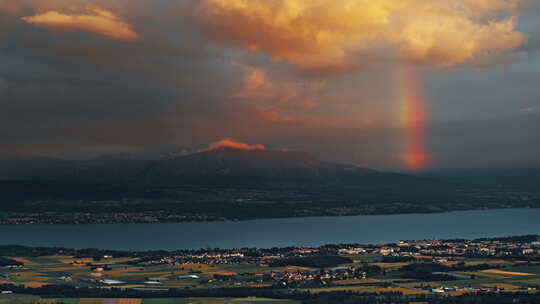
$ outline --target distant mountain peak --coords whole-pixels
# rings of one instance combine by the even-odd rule
[[[148,178],[153,179],[173,180],[177,178],[195,176],[202,177],[219,176],[270,177],[278,179],[283,178],[298,178],[329,177],[354,172],[359,173],[376,172],[351,165],[334,164],[322,161],[310,154],[305,152],[278,150],[270,150],[255,146],[246,147],[226,144],[227,145],[215,145],[210,149],[204,149],[192,154],[182,155],[163,160],[155,161],[146,172]]]

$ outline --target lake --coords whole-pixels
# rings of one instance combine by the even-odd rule
[[[104,224],[82,225],[38,225],[0,226],[0,244],[12,244],[36,246],[58,246],[70,248],[93,248],[127,250],[185,249],[257,247],[262,248],[290,246],[317,246],[326,244],[349,243],[387,243],[402,240],[446,238],[471,238],[505,236],[532,234],[540,234],[540,209],[506,209],[500,210],[465,211],[429,214],[378,215],[341,217],[322,217],[257,220],[234,222],[163,223],[151,224]]]

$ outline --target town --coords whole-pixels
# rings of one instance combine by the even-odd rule
[[[134,252],[89,249],[37,248],[18,246],[0,246],[0,288],[4,294],[36,292],[43,288],[82,287],[100,291],[117,290],[144,292],[169,292],[180,290],[185,293],[207,290],[225,290],[231,291],[241,288],[257,291],[272,291],[282,295],[290,292],[316,294],[331,292],[351,292],[361,294],[400,294],[406,296],[431,296],[442,295],[457,296],[465,294],[516,292],[535,294],[540,286],[540,235],[501,238],[438,240],[405,240],[390,244],[341,244],[309,248],[305,247],[180,250],[171,252],[166,251]]]

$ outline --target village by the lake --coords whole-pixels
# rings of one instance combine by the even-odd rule
[[[540,236],[529,236],[468,240],[464,239],[403,241],[389,244],[346,244],[315,247],[295,247],[260,249],[255,248],[133,252],[90,249],[40,248],[17,246],[0,246],[1,287],[0,303],[17,303],[10,300],[32,297],[37,301],[39,297],[28,295],[30,288],[38,294],[52,290],[62,298],[47,298],[45,303],[110,303],[100,301],[110,293],[115,295],[113,303],[155,303],[157,297],[163,303],[178,303],[167,295],[179,292],[187,298],[210,291],[230,300],[248,290],[253,293],[266,296],[269,301],[293,302],[309,295],[331,292],[347,291],[381,295],[401,295],[413,299],[417,297],[431,298],[472,294],[524,293],[536,294],[540,287]],[[100,299],[91,302],[85,295],[99,295]],[[122,294],[132,302],[118,302]],[[74,299],[73,294],[81,294]]]

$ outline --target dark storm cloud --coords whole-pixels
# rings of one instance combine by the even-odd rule
[[[434,150],[435,160],[441,168],[455,169],[478,168],[523,168],[540,166],[540,137],[538,133],[540,129],[540,110],[537,114],[521,115],[511,115],[503,117],[455,122],[437,125],[433,129],[431,133],[432,146]]]
[[[528,43],[520,49],[526,52],[538,52],[540,49],[540,18],[537,17],[540,16],[540,3],[534,3],[533,1],[529,1],[531,2],[527,7],[522,13],[522,21],[520,24],[519,28],[528,33],[529,36]]]
[[[219,98],[228,85],[228,75],[235,73],[226,67],[227,60],[216,49],[204,44],[190,32],[183,31],[182,22],[176,21],[178,16],[172,16],[163,22],[155,22],[153,14],[141,16],[138,26],[143,28],[144,39],[136,43],[126,43],[83,32],[58,32],[32,26],[20,20],[20,16],[31,12],[25,5],[18,14],[10,15],[2,14],[1,24],[9,25],[0,29],[1,42],[0,47],[0,101],[2,108],[0,115],[3,126],[0,137],[4,153],[18,152],[21,146],[30,147],[27,152],[32,153],[32,147],[54,153],[79,153],[92,145],[113,146],[137,147],[177,140],[177,133],[187,132],[189,121],[211,119],[221,107]],[[175,130],[169,129],[178,125],[183,128]]]

